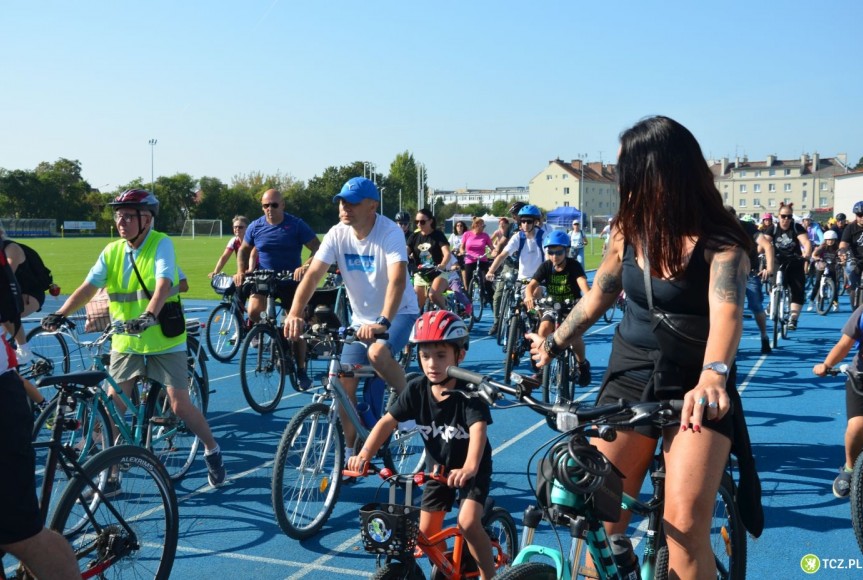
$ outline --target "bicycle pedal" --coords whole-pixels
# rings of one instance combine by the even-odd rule
[[[150,420],[150,424],[160,426],[172,426],[177,424],[177,419],[172,417],[155,417]]]

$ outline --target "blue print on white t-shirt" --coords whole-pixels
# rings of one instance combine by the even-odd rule
[[[355,254],[345,254],[346,264],[348,271],[360,271],[368,273],[375,272],[374,256],[366,256]]]

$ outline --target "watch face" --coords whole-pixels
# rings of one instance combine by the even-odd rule
[[[708,365],[706,367],[720,374],[727,374],[728,368],[726,364],[720,362],[716,362]]]

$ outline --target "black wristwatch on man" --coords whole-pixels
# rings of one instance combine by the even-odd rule
[[[553,334],[548,335],[544,343],[544,349],[547,354],[554,358],[558,357],[564,353],[566,349],[560,347],[555,343],[554,338],[554,332]]]
[[[375,320],[375,324],[378,324],[383,326],[388,330],[389,330],[391,326],[391,322],[384,316],[380,316]]]

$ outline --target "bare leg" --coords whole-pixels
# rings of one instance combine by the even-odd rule
[[[192,404],[189,394],[188,387],[171,387],[166,387],[170,401],[172,412],[178,417],[183,420],[190,430],[204,443],[205,449],[208,451],[216,447],[216,442],[206,419],[200,410]]]
[[[36,577],[64,580],[81,579],[81,574],[78,568],[77,561],[69,543],[61,535],[56,532],[43,528],[41,532],[25,540],[10,544],[0,545],[0,550],[13,555],[27,567]]]
[[[863,450],[863,416],[854,417],[848,421],[845,437],[846,463],[846,467],[850,469],[854,467],[855,462],[860,454]]]
[[[479,566],[483,580],[491,578],[495,575],[495,569],[490,538],[482,526],[483,506],[474,500],[466,499],[462,501],[458,516],[458,526],[468,546],[470,552]]]

